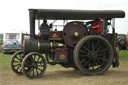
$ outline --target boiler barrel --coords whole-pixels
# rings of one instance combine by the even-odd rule
[[[47,41],[41,40],[41,41],[37,39],[32,40],[34,39],[26,39],[24,42],[23,47],[23,51],[24,49],[25,54],[31,52],[41,52],[41,53],[49,51],[50,47],[51,47],[50,42],[51,41]]]

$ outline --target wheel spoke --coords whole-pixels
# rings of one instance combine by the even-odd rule
[[[29,72],[28,72],[30,76],[32,74],[33,70],[33,68],[31,68]]]
[[[19,55],[20,59],[22,59],[22,55],[20,53]]]
[[[43,71],[41,69],[37,67],[38,70]]]
[[[85,58],[80,61],[81,64],[86,61],[86,58]]]
[[[40,57],[38,55],[37,63],[39,61]]]
[[[22,69],[20,69],[20,72],[22,72]]]
[[[29,64],[25,65],[25,67],[33,67],[33,65],[27,65]]]
[[[35,62],[32,56],[31,57],[30,59],[32,64],[33,63]]]
[[[98,66],[97,60],[95,63],[95,66]]]
[[[86,60],[88,61],[84,62],[84,66],[88,65],[90,62],[90,60]]]
[[[34,76],[34,67],[33,69],[33,78]]]
[[[20,65],[19,65],[16,70],[17,70],[17,72],[20,67]]]
[[[21,60],[17,55],[16,58],[17,59],[20,61]]]
[[[85,45],[89,48],[87,49],[90,49],[90,45],[89,41],[85,43],[88,45]]]
[[[91,43],[92,51],[96,50],[95,49],[94,44],[93,42]]]
[[[31,74],[32,70],[32,68],[29,68],[25,70],[25,72],[27,75]]]
[[[36,59],[36,55],[34,55],[34,61]]]
[[[37,55],[32,55],[33,62],[34,60],[35,62],[36,56]]]
[[[39,74],[37,69],[36,67],[36,71],[37,75]]]
[[[99,59],[103,61],[104,62],[106,62],[107,59],[99,57]]]
[[[101,65],[102,63],[99,59],[95,60],[97,61],[97,63]]]
[[[98,53],[101,48],[101,46],[100,44],[97,50]]]
[[[15,65],[14,66],[14,67],[19,66],[22,64],[17,64]]]
[[[97,42],[95,46],[95,49],[99,47],[100,43],[100,40],[97,40]]]
[[[109,49],[105,48],[99,51],[101,54],[101,52],[105,52]]]
[[[13,63],[20,63],[20,61],[13,61]]]
[[[81,49],[80,52],[86,54],[86,52],[85,51]]]
[[[88,54],[82,54],[79,56],[89,58]]]
[[[36,65],[39,67],[44,67],[44,65]]]
[[[87,51],[90,52],[90,50],[85,46],[82,47]]]
[[[44,61],[42,60],[38,62],[38,63],[42,64]]]
[[[95,61],[93,59],[92,61],[92,67],[96,66],[95,65]]]

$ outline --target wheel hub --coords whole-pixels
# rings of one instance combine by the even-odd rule
[[[35,61],[33,64],[34,69],[35,68],[37,67],[37,63]]]
[[[97,52],[96,51],[93,51],[89,52],[90,59],[92,60],[96,60],[97,58]]]
[[[72,22],[68,23],[64,28],[63,33],[63,38],[66,44],[72,47],[75,47],[76,43],[82,38],[86,35],[87,31],[86,29],[87,29],[82,22]]]

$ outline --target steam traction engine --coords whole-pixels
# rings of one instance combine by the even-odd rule
[[[114,68],[119,66],[118,53],[116,49],[117,48],[117,44],[116,35],[114,27],[114,18],[123,18],[125,15],[123,11],[117,10],[98,11],[90,10],[60,10],[40,9],[31,9],[29,10],[30,22],[30,39],[26,39],[24,42],[23,46],[23,50],[21,51],[16,52],[12,57],[11,62],[11,67],[13,71],[17,74],[23,74],[29,78],[35,78],[39,77],[45,72],[47,63],[53,65],[59,64],[64,67],[72,67],[79,70],[84,74],[95,75],[104,73],[112,64]],[[95,19],[98,18],[102,19],[103,24],[102,27],[102,33],[98,34],[94,32],[90,32],[90,29],[88,29],[88,24],[83,20],[90,20]],[[54,24],[52,23],[48,23],[48,20],[64,20],[62,21],[70,20],[74,20],[76,21],[71,21],[63,24],[63,30],[61,31],[57,31],[57,29],[53,30]],[[39,33],[37,36],[35,33],[35,21],[38,20],[43,20],[43,22],[38,24],[39,26]],[[112,25],[112,33],[108,33],[108,26]]]

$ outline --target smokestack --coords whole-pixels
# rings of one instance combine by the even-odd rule
[[[30,27],[30,37],[32,40],[33,36],[35,36],[35,12],[37,12],[33,9],[29,9],[29,15]]]

